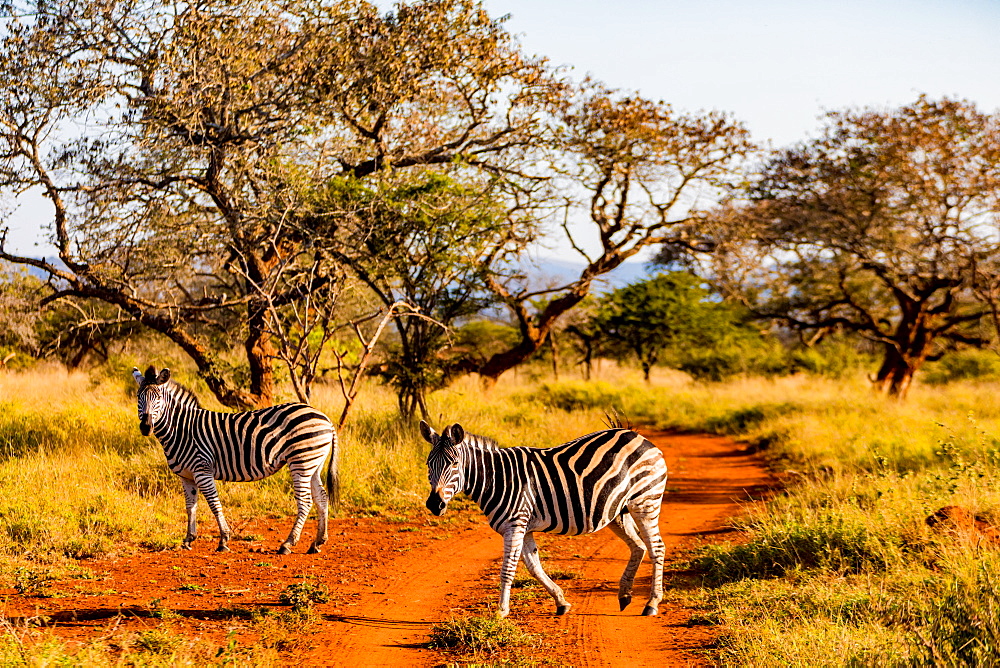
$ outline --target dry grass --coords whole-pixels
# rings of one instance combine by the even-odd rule
[[[942,386],[917,386],[905,404],[872,394],[862,377],[833,380],[804,376],[697,385],[677,373],[659,373],[646,385],[637,372],[605,364],[591,383],[524,372],[508,375],[488,391],[471,376],[429,397],[434,427],[457,422],[504,445],[548,446],[601,428],[605,413],[615,409],[637,423],[729,434],[759,445],[776,468],[788,471],[789,492],[744,520],[750,542],[706,550],[696,561],[713,586],[701,592],[702,619],[724,629],[719,661],[728,665],[863,665],[976,662],[1000,654],[1000,557],[989,547],[963,545],[930,530],[923,517],[943,505],[958,505],[1000,519],[1000,393],[994,384],[965,382]],[[176,478],[167,470],[158,444],[139,435],[135,420],[134,385],[126,369],[111,369],[91,377],[53,367],[0,375],[0,535],[0,575],[41,587],[45,569],[73,569],[76,557],[178,545],[182,532],[183,503]],[[419,506],[426,492],[425,447],[414,425],[399,421],[392,393],[370,382],[342,435],[341,474],[346,513],[394,513]],[[234,526],[247,518],[294,512],[286,474],[256,483],[223,485],[223,503]],[[194,662],[195,649],[150,641],[133,646],[139,665]],[[101,648],[84,657],[43,641],[31,644],[43,664],[51,655],[101,666]],[[334,417],[342,404],[336,386],[319,386],[313,403]],[[8,633],[5,657],[21,650]]]

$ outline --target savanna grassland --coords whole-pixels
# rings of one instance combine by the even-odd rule
[[[991,664],[1000,648],[1000,558],[985,535],[934,530],[924,519],[943,506],[960,505],[988,520],[1000,512],[1000,404],[994,383],[966,381],[915,387],[905,403],[875,395],[862,375],[833,379],[803,374],[773,379],[750,378],[697,385],[679,374],[656,373],[648,386],[637,372],[605,368],[590,382],[510,374],[488,392],[471,376],[430,397],[434,423],[459,422],[504,444],[553,445],[599,427],[606,410],[616,409],[634,422],[669,429],[727,434],[755,446],[785,482],[785,489],[737,520],[743,539],[704,547],[688,555],[696,587],[678,586],[670,595],[697,609],[696,622],[716,627],[719,639],[711,658],[722,665],[814,665]],[[159,445],[138,435],[134,404],[134,385],[126,369],[112,367],[87,375],[49,366],[0,376],[0,570],[5,586],[28,591],[53,573],[87,575],[80,559],[179,547],[184,505],[175,478],[166,468]],[[342,434],[343,514],[387,515],[417,512],[425,495],[424,447],[413,426],[399,423],[392,393],[371,384]],[[163,665],[196,655],[177,640],[165,654],[156,643],[67,652],[43,633],[6,625],[0,652],[4,665]],[[223,504],[234,527],[251,517],[286,517],[293,512],[286,473],[258,483],[223,486]],[[333,415],[340,411],[336,388],[319,386],[313,403]],[[178,370],[177,379],[198,389],[194,376]],[[202,649],[201,661],[226,655]]]

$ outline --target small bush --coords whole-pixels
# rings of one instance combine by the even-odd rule
[[[695,380],[718,382],[740,375],[782,376],[791,372],[791,363],[786,349],[775,341],[751,337],[739,340],[722,342],[714,346],[691,348],[683,351],[674,364],[680,370],[691,375]]]
[[[765,423],[783,415],[794,413],[797,409],[796,405],[786,402],[784,403],[762,403],[745,407],[739,407],[709,418],[705,420],[705,428],[712,433],[733,434],[743,434]]]
[[[594,408],[602,410],[609,410],[622,404],[622,393],[606,383],[600,382],[587,383],[579,382],[565,382],[554,384],[544,384],[535,392],[531,394],[529,398],[548,407],[560,409],[569,412]]]
[[[823,341],[817,345],[810,347],[803,347],[792,351],[790,356],[792,369],[796,371],[803,371],[810,374],[835,379],[842,379],[872,366],[875,360],[871,355],[860,352],[856,342],[843,337],[834,337]]]
[[[449,649],[464,652],[493,652],[501,649],[525,645],[530,641],[531,636],[520,630],[515,623],[508,619],[501,619],[491,616],[478,616],[459,619],[454,619],[435,626],[432,630],[428,646],[433,649]]]
[[[134,646],[142,651],[159,655],[170,655],[176,652],[183,644],[183,638],[172,633],[164,629],[154,629],[137,634],[134,642]]]
[[[302,582],[289,585],[279,594],[279,601],[283,604],[291,606],[294,612],[310,612],[314,605],[327,602],[329,598],[328,590],[324,585],[310,582]]]
[[[38,571],[24,567],[16,568],[14,575],[14,587],[18,593],[24,596],[43,598],[51,597],[51,593],[49,589],[49,584],[56,579],[51,573]]]

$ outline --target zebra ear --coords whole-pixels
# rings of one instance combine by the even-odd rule
[[[464,439],[465,435],[464,429],[460,424],[456,423],[445,430],[446,435],[449,435],[450,440],[456,445],[461,443]]]
[[[142,385],[144,378],[143,374],[138,370],[135,366],[132,371],[133,377],[138,385]]]
[[[438,435],[430,425],[421,419],[419,427],[422,437],[432,445],[436,445],[438,439]]]
[[[150,365],[146,370],[144,376],[144,381],[147,383],[154,383],[156,378],[156,372],[154,366]]]
[[[170,378],[170,370],[167,368],[163,368],[160,372],[156,379],[156,384],[160,385],[166,383]]]

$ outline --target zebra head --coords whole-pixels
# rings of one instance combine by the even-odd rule
[[[163,386],[170,379],[170,371],[166,368],[162,369],[159,374],[156,374],[154,367],[150,366],[143,375],[137,368],[133,368],[132,374],[139,387],[137,395],[138,413],[141,432],[144,436],[149,435],[152,426],[159,418],[163,412],[165,404]]]
[[[440,516],[445,512],[447,505],[456,493],[462,489],[462,471],[459,447],[465,437],[464,429],[458,424],[446,427],[440,435],[425,422],[421,420],[420,425],[421,436],[433,446],[427,458],[428,474],[431,490],[425,506],[435,515]]]

